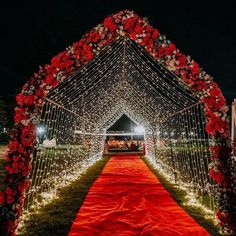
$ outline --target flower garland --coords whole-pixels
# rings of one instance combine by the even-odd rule
[[[84,64],[89,62],[100,52],[101,48],[107,45],[119,35],[127,36],[132,40],[145,48],[148,53],[174,73],[192,90],[203,104],[203,108],[207,119],[206,130],[208,134],[215,138],[210,147],[210,157],[212,162],[209,167],[211,177],[219,187],[217,192],[218,206],[216,213],[222,227],[226,227],[231,230],[233,226],[232,203],[232,178],[230,172],[230,159],[231,149],[229,141],[230,137],[229,122],[226,114],[227,110],[225,98],[217,85],[210,76],[203,71],[195,61],[181,53],[174,44],[167,40],[165,36],[160,34],[158,30],[152,27],[145,18],[141,18],[137,15],[130,11],[126,10],[113,15],[106,17],[103,23],[94,28],[88,33],[84,35],[82,39],[72,45],[62,52],[52,58],[50,63],[39,69],[23,87],[21,93],[16,98],[18,106],[15,110],[15,124],[11,136],[6,157],[6,164],[5,168],[7,172],[5,181],[7,188],[0,193],[0,218],[3,219],[8,234],[13,235],[18,224],[19,218],[21,214],[24,200],[24,193],[29,184],[28,176],[31,170],[31,159],[35,144],[35,126],[42,107],[44,98],[52,88],[57,87],[72,72]]]

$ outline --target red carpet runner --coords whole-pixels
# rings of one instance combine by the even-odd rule
[[[113,156],[105,167],[99,177],[92,186],[69,232],[69,236],[93,236],[97,235],[108,236],[129,236],[138,235],[153,236],[151,235],[176,236],[180,235],[189,236],[201,236],[210,235],[200,226],[181,208],[175,202],[164,188],[159,181],[138,156]]]

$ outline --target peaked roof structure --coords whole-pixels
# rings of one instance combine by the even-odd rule
[[[172,114],[199,102],[195,96],[183,83],[179,78],[158,62],[136,43],[132,41],[126,36],[119,36],[108,46],[104,47],[101,51],[92,61],[80,68],[69,78],[62,83],[48,94],[47,98],[79,114],[83,114],[87,117],[87,121],[90,122],[103,129],[109,126],[108,121],[112,121],[120,116],[120,114],[125,113],[142,123],[149,130],[150,126],[162,121]]]

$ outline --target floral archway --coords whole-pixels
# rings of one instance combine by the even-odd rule
[[[6,188],[0,194],[1,217],[2,217],[9,233],[13,234],[18,224],[21,213],[24,200],[24,193],[29,184],[28,176],[31,170],[31,159],[35,144],[35,126],[43,105],[44,99],[51,89],[56,87],[69,76],[72,72],[91,61],[100,51],[104,46],[108,45],[118,36],[125,36],[140,45],[157,61],[165,66],[170,71],[178,76],[203,104],[206,118],[207,118],[206,130],[208,134],[215,138],[210,147],[210,153],[211,163],[209,169],[210,176],[215,182],[219,186],[217,195],[218,203],[216,215],[223,227],[233,227],[233,208],[232,210],[233,180],[230,171],[230,166],[231,154],[229,121],[226,114],[227,108],[225,99],[217,84],[213,81],[212,77],[207,74],[200,68],[199,64],[184,54],[170,41],[156,29],[151,26],[146,19],[142,18],[130,11],[126,10],[107,17],[104,21],[82,37],[82,39],[76,42],[65,50],[52,58],[50,63],[40,68],[38,72],[33,75],[23,87],[21,93],[16,96],[18,106],[15,110],[15,124],[11,135],[11,139],[8,146],[9,148],[6,158],[7,162],[5,168],[7,172],[6,181]]]

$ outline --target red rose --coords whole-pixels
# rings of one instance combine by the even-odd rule
[[[214,172],[216,171],[212,168],[211,170],[210,168],[210,175],[213,180],[219,185],[222,185],[225,180],[225,175],[223,173],[219,172]]]
[[[143,33],[143,29],[140,23],[137,23],[135,26],[134,30],[135,34],[142,34]]]
[[[195,84],[198,79],[199,81],[199,77],[198,77],[194,74],[189,71],[189,72],[186,73],[186,74],[185,82],[192,88],[193,85],[194,87],[194,83]]]
[[[155,39],[158,37],[159,33],[157,29],[154,29],[152,34],[152,38]]]
[[[112,32],[114,32],[115,31],[117,27],[115,23],[114,22],[113,18],[110,16],[106,18],[103,23],[106,28],[107,28]]]
[[[15,114],[14,118],[15,122],[19,122],[18,123],[22,121],[23,120],[24,120],[28,119],[28,115],[26,113],[28,109],[27,108],[23,108],[17,107],[15,109]]]
[[[28,188],[30,182],[28,179],[18,185],[18,190],[21,192],[25,191],[24,190]]]
[[[19,167],[18,169],[19,165],[18,167],[18,162],[13,162],[12,165],[13,169],[13,173],[17,174],[19,171]]]
[[[5,201],[4,192],[0,192],[0,205],[2,205]]]
[[[20,170],[26,170],[27,167],[25,163],[21,161],[19,163],[18,161],[18,166]]]
[[[159,57],[162,57],[166,55],[166,52],[165,47],[160,46],[159,48],[158,46],[158,53]]]
[[[223,121],[220,117],[215,116],[214,119],[209,120],[207,124],[206,123],[206,128],[205,128],[208,134],[210,134],[214,136],[216,136],[217,133],[216,132],[222,133],[223,135],[223,133],[228,131],[229,127],[229,125],[227,121]]]
[[[159,56],[158,51],[156,47],[154,47],[153,50],[152,54],[153,52],[153,57],[156,59],[158,59]]]
[[[60,63],[69,59],[69,56],[67,51],[62,51],[64,52],[61,52],[57,55],[52,58],[51,61],[52,67],[53,65],[56,69],[60,64]]]
[[[54,79],[54,75],[52,74],[48,74],[50,75],[47,75],[45,79],[45,83],[48,85],[51,85]]]
[[[56,74],[57,72],[56,67],[53,65],[47,64],[47,66],[46,64],[44,68],[46,69],[46,74]]]
[[[153,41],[151,40],[149,40],[147,44],[147,47],[146,48],[148,52],[151,52],[153,48]]]
[[[123,20],[122,24],[124,25],[124,29],[128,31],[132,30],[134,26],[134,24],[137,18],[137,16],[132,16],[134,17],[127,18],[124,20]]]
[[[71,60],[67,60],[63,62],[59,65],[64,69],[65,69],[69,67],[73,64],[73,61]]]
[[[220,185],[222,185],[225,179],[225,175],[224,174],[220,172],[216,172],[215,179],[216,182]]]
[[[35,127],[31,125],[29,125],[24,127],[23,127],[21,131],[21,143],[25,146],[32,146],[35,140]]]
[[[14,201],[14,197],[12,195],[8,195],[6,199],[6,201],[8,204],[12,204]]]
[[[24,104],[28,105],[32,105],[34,103],[35,99],[34,95],[28,95],[26,96],[25,96],[24,100]]]
[[[16,195],[16,191],[12,189],[9,187],[7,187],[5,191],[6,194],[9,195],[14,195],[12,196]]]
[[[22,105],[23,105],[23,99],[24,95],[21,93],[16,96],[17,104]]]
[[[18,150],[19,142],[17,140],[13,140],[9,142],[8,147],[12,152],[14,152]]]
[[[176,48],[174,44],[172,42],[171,45],[170,43],[166,49],[165,48],[166,52],[166,55],[170,55],[174,53],[172,52],[177,49]]]
[[[29,106],[33,104],[35,100],[35,99],[34,95],[28,95],[18,94],[16,97],[17,103],[20,105],[27,105]]]
[[[199,64],[195,62],[194,62],[191,68],[193,74],[199,74],[200,68],[199,69]]]
[[[183,54],[179,52],[179,53],[176,54],[176,57],[179,62],[179,67],[185,67],[187,62],[187,57]]]
[[[215,171],[212,167],[209,172],[210,175],[213,180],[215,177],[216,172]]]
[[[96,31],[91,31],[90,33],[86,35],[87,37],[87,41],[96,43],[100,38],[100,34]]]
[[[27,153],[25,149],[20,145],[19,149],[18,147],[18,152],[22,154],[26,155],[26,153]]]
[[[207,96],[209,97],[205,97],[200,100],[205,104],[206,108],[207,107],[214,111],[218,111],[223,107],[226,105],[226,101],[224,97],[222,96],[215,97],[211,96]]]
[[[152,32],[153,28],[149,25],[148,24],[145,28],[145,31],[148,33],[150,33],[151,30]]]
[[[143,38],[143,40],[145,42],[145,46],[148,43],[148,40],[149,42],[152,41],[153,42],[153,39],[150,39],[151,35],[150,33],[146,33],[145,37]],[[149,40],[151,40],[149,41]]]
[[[130,38],[135,41],[136,39],[137,41],[137,37],[136,34],[132,32],[130,35]]]
[[[6,164],[5,167],[6,171],[10,174],[13,174],[14,172],[14,170],[11,164]]]
[[[17,155],[13,156],[13,158],[12,158],[14,162],[18,162],[20,158],[20,156],[15,156]]]
[[[88,61],[86,60],[91,60],[93,57],[92,47],[90,45],[86,44],[84,44],[82,50],[82,55],[83,55],[85,60]]]
[[[214,81],[211,85],[212,85],[212,87],[209,92],[210,92],[210,96],[215,97],[217,97],[221,95],[222,93],[218,86]]]
[[[208,87],[208,85],[205,80],[201,80],[203,81],[197,81],[193,84],[191,88],[192,88],[193,91],[200,91],[204,90],[205,91]]]
[[[81,55],[81,48],[76,49],[73,51],[75,51],[73,57],[76,59],[80,59]],[[78,62],[77,61],[77,63],[78,63]]]
[[[22,146],[17,140],[13,140],[9,142],[8,147],[11,152],[18,152],[25,155],[27,153],[26,151]]]
[[[56,79],[54,79],[51,85],[53,88],[57,87],[59,85],[59,81]]]

